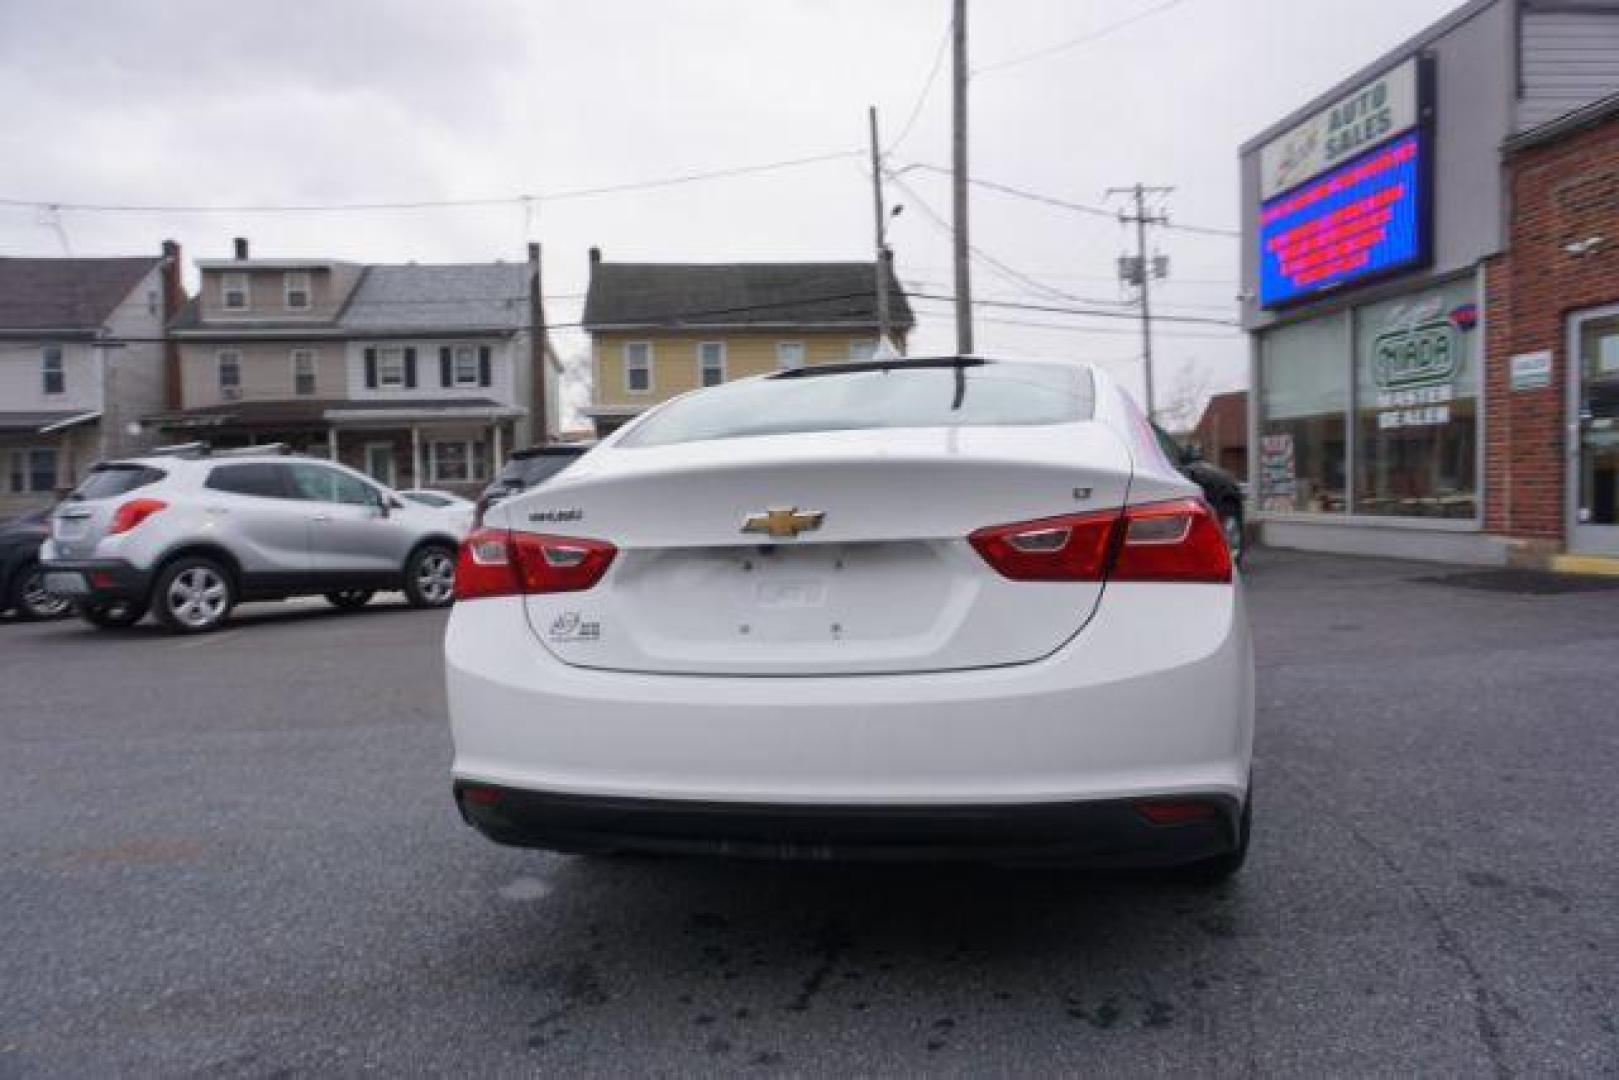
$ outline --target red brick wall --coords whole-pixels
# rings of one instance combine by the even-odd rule
[[[1508,156],[1507,169],[1512,212],[1508,252],[1487,263],[1486,398],[1488,432],[1485,461],[1486,530],[1511,537],[1561,544],[1564,538],[1567,357],[1566,330],[1568,316],[1582,309],[1619,302],[1619,116],[1550,144],[1526,149]],[[1552,385],[1544,389],[1510,392],[1509,359],[1514,354],[1550,349],[1554,360]],[[1594,236],[1607,238],[1594,252],[1575,256],[1564,246]]]

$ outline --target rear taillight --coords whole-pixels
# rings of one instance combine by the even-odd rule
[[[596,540],[545,535],[481,527],[470,534],[462,544],[456,574],[456,599],[461,600],[501,596],[581,591],[592,588],[603,576],[617,554],[614,545]]]
[[[1102,581],[1105,575],[1119,519],[1117,510],[1056,517],[980,529],[969,536],[969,541],[991,566],[1007,578],[1020,581]]]
[[[1042,519],[980,529],[969,536],[969,542],[992,567],[1007,578],[1020,581],[1079,582],[1121,581],[1230,582],[1232,571],[1229,548],[1213,514],[1202,500],[1189,498],[1112,510]]]
[[[152,516],[167,508],[167,503],[153,498],[140,498],[123,503],[115,510],[107,532],[109,536],[131,531]]]

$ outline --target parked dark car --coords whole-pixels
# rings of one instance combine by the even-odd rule
[[[549,444],[515,451],[506,464],[478,498],[474,522],[480,524],[488,508],[511,496],[533,488],[559,474],[587,451],[591,444]]]
[[[1154,423],[1153,429],[1165,454],[1185,476],[1200,486],[1208,503],[1215,509],[1235,562],[1241,564],[1245,551],[1244,512],[1243,492],[1238,480],[1230,473],[1206,460],[1198,448],[1181,444]]]
[[[67,601],[46,591],[38,559],[40,546],[50,535],[49,511],[42,510],[22,516],[0,525],[0,611],[10,610],[23,620],[40,620],[60,617],[67,614],[70,606]]]

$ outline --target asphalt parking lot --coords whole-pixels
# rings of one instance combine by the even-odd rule
[[[246,608],[233,629],[200,639],[169,638],[153,627],[99,634],[74,623],[0,625],[0,1075],[272,1075],[309,1073],[798,1074],[1613,1074],[1619,1071],[1619,694],[1619,589],[1555,591],[1552,579],[1464,574],[1418,565],[1259,551],[1250,579],[1260,686],[1255,853],[1238,882],[1207,893],[1149,878],[560,857],[498,849],[462,826],[450,803],[438,643],[444,616],[390,605],[346,615],[314,605]]]

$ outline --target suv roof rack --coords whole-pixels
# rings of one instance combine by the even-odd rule
[[[156,457],[173,457],[191,459],[210,457],[234,457],[268,455],[286,456],[292,454],[292,449],[288,444],[280,442],[214,450],[206,440],[157,447],[139,456]]]
[[[292,449],[287,443],[277,442],[234,448],[230,448],[212,451],[210,456],[219,457],[234,457],[268,455],[283,456],[288,456],[292,454]]]

